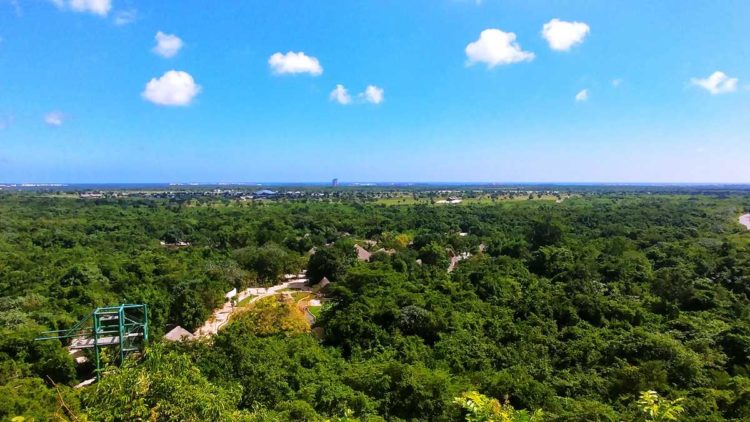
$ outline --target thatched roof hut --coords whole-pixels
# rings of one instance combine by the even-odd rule
[[[372,254],[368,251],[356,243],[354,246],[357,253],[357,259],[360,261],[369,261],[370,258]]]
[[[318,284],[318,291],[322,291],[323,290],[331,283],[329,279],[327,277],[323,277],[319,283]]]
[[[194,335],[182,327],[181,326],[177,326],[171,330],[165,335],[165,339],[176,342],[180,342],[194,339]]]

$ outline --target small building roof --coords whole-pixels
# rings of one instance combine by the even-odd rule
[[[368,251],[356,243],[354,246],[356,250],[357,254],[357,259],[361,261],[369,261],[370,258],[372,254]]]
[[[182,327],[180,326],[176,326],[165,335],[165,339],[170,341],[181,342],[187,340],[192,340],[194,337],[194,335]]]
[[[326,277],[323,277],[318,283],[314,285],[312,291],[317,294],[321,294],[328,289],[329,285],[331,284],[330,280]]]

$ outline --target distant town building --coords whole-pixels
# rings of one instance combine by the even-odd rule
[[[437,201],[437,203],[442,204],[460,204],[462,201],[462,199],[458,197],[454,196],[452,196],[447,199],[448,200],[441,200]]]
[[[254,193],[255,197],[269,197],[273,196],[277,194],[277,192],[269,190],[264,189],[262,190],[257,191]]]
[[[104,198],[104,194],[100,192],[84,192],[79,194],[79,197],[82,198],[93,199]]]
[[[332,181],[332,187],[338,187],[339,185],[339,183],[338,178],[334,178]]]

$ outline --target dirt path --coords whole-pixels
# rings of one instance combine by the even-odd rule
[[[253,303],[263,298],[275,295],[285,289],[292,289],[300,291],[311,291],[311,288],[306,285],[308,279],[302,274],[298,275],[288,275],[284,277],[288,280],[277,285],[267,288],[249,288],[241,292],[237,296],[237,303],[248,297],[253,296],[247,304]],[[214,310],[210,318],[193,334],[197,337],[208,337],[216,334],[222,326],[229,322],[232,313],[243,307],[233,306],[231,302],[227,302],[222,307]]]
[[[750,214],[745,214],[741,216],[740,216],[739,220],[740,224],[744,225],[749,231],[750,229]]]

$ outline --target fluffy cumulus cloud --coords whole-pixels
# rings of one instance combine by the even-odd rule
[[[317,76],[323,74],[323,69],[316,57],[308,56],[303,52],[294,52],[290,51],[285,54],[278,52],[272,55],[268,61],[270,67],[274,74],[280,75],[285,74],[292,74],[309,73],[310,75]]]
[[[368,85],[363,92],[359,93],[355,98],[357,104],[367,103],[376,104],[381,104],[384,100],[384,90],[381,88],[374,85]],[[337,84],[335,88],[331,92],[329,96],[330,100],[342,105],[352,104],[352,97],[343,84]]]
[[[44,121],[48,126],[57,127],[61,126],[64,121],[64,114],[58,111],[53,111],[44,115]]]
[[[704,89],[705,89],[713,95],[733,92],[736,91],[738,83],[738,79],[729,77],[723,72],[717,71],[706,78],[695,78],[691,79],[691,83]]]
[[[127,25],[136,21],[138,17],[137,10],[135,9],[128,9],[126,10],[121,10],[115,13],[113,22],[118,26],[122,26]]]
[[[102,16],[106,16],[112,8],[112,4],[111,0],[50,0],[54,5],[61,9],[66,8],[78,12],[86,12],[96,14]]]
[[[159,78],[153,78],[147,83],[142,95],[143,98],[155,104],[167,106],[184,106],[189,105],[202,89],[200,85],[196,84],[192,76],[183,71],[170,70]]]
[[[351,97],[348,92],[346,88],[341,84],[337,84],[335,88],[331,92],[329,96],[330,100],[342,105],[347,105],[351,103]]]
[[[589,94],[588,89],[583,89],[576,94],[575,99],[578,102],[583,102],[588,100],[589,96]]]
[[[156,46],[151,50],[156,54],[166,58],[170,58],[175,56],[183,46],[183,41],[177,36],[173,34],[166,34],[160,31],[158,31],[155,37]]]
[[[554,19],[543,25],[542,35],[547,41],[549,45],[553,50],[560,51],[568,51],[575,45],[582,43],[590,31],[590,27],[586,23],[580,22],[568,22],[557,19]]]
[[[498,29],[487,29],[482,31],[478,40],[470,43],[466,46],[465,51],[468,60],[467,64],[472,65],[478,63],[485,63],[489,69],[499,65],[503,65],[533,60],[534,54],[530,52],[523,51],[521,47],[516,41],[516,34],[509,32],[505,32]]]
[[[362,95],[365,101],[369,103],[376,104],[380,104],[384,99],[384,91],[383,89],[373,85],[368,85]]]

